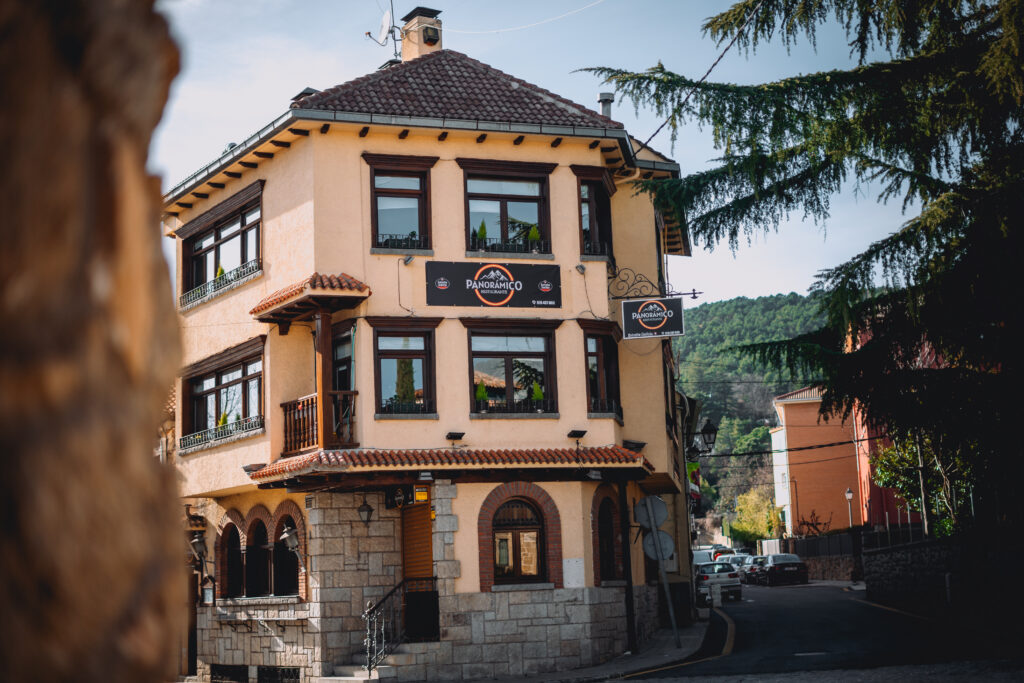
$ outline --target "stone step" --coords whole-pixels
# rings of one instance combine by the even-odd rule
[[[397,674],[393,666],[385,665],[378,666],[372,673],[365,670],[362,665],[352,664],[347,665],[334,665],[334,677],[322,677],[322,683],[332,683],[335,681],[361,681],[394,678]]]

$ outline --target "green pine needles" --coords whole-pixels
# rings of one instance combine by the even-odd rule
[[[830,197],[851,183],[880,182],[879,200],[901,199],[905,208],[921,211],[849,261],[822,272],[811,290],[821,297],[825,326],[797,338],[747,346],[746,351],[765,363],[822,378],[823,411],[849,414],[855,405],[862,407],[871,426],[893,437],[915,433],[943,447],[932,451],[937,460],[970,457],[976,504],[1003,519],[1024,520],[1022,508],[1011,509],[1012,487],[1024,478],[1024,459],[1006,449],[1012,439],[1009,393],[1021,371],[1015,344],[1023,331],[1017,272],[1024,249],[1019,223],[1024,212],[1024,54],[1024,0],[908,2],[893,0],[865,3],[852,0],[743,0],[706,22],[704,30],[719,43],[729,40],[745,25],[736,45],[751,52],[768,40],[814,42],[816,27],[830,21],[844,26],[859,64],[856,68],[803,75],[763,84],[698,83],[659,64],[641,73],[605,67],[592,69],[638,107],[648,107],[667,119],[674,139],[679,126],[694,120],[710,130],[722,155],[719,166],[678,179],[638,181],[637,190],[649,193],[658,209],[677,218],[698,244],[737,247],[741,238],[776,230],[793,212],[817,220],[828,219]]]

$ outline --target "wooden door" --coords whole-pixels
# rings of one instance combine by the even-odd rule
[[[431,508],[428,494],[425,500],[408,505],[402,509],[402,529],[403,569],[405,582],[404,599],[404,627],[406,638],[412,641],[437,641],[439,637],[439,608],[438,595],[433,576],[432,529]]]
[[[432,527],[429,501],[405,506],[402,510],[403,575],[405,579],[416,578],[429,578],[433,576],[432,541]]]

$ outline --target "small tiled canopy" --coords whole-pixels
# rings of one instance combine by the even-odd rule
[[[317,310],[324,309],[330,312],[354,308],[364,301],[372,292],[366,284],[344,273],[337,275],[314,274],[294,284],[279,290],[260,301],[250,312],[258,321],[273,323],[289,323],[310,318]]]

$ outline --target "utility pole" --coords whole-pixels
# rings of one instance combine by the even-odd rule
[[[924,474],[924,466],[920,433],[915,430],[915,436],[916,448],[918,459],[918,471],[919,475],[923,537],[928,538],[930,529],[928,506],[928,500]]]

